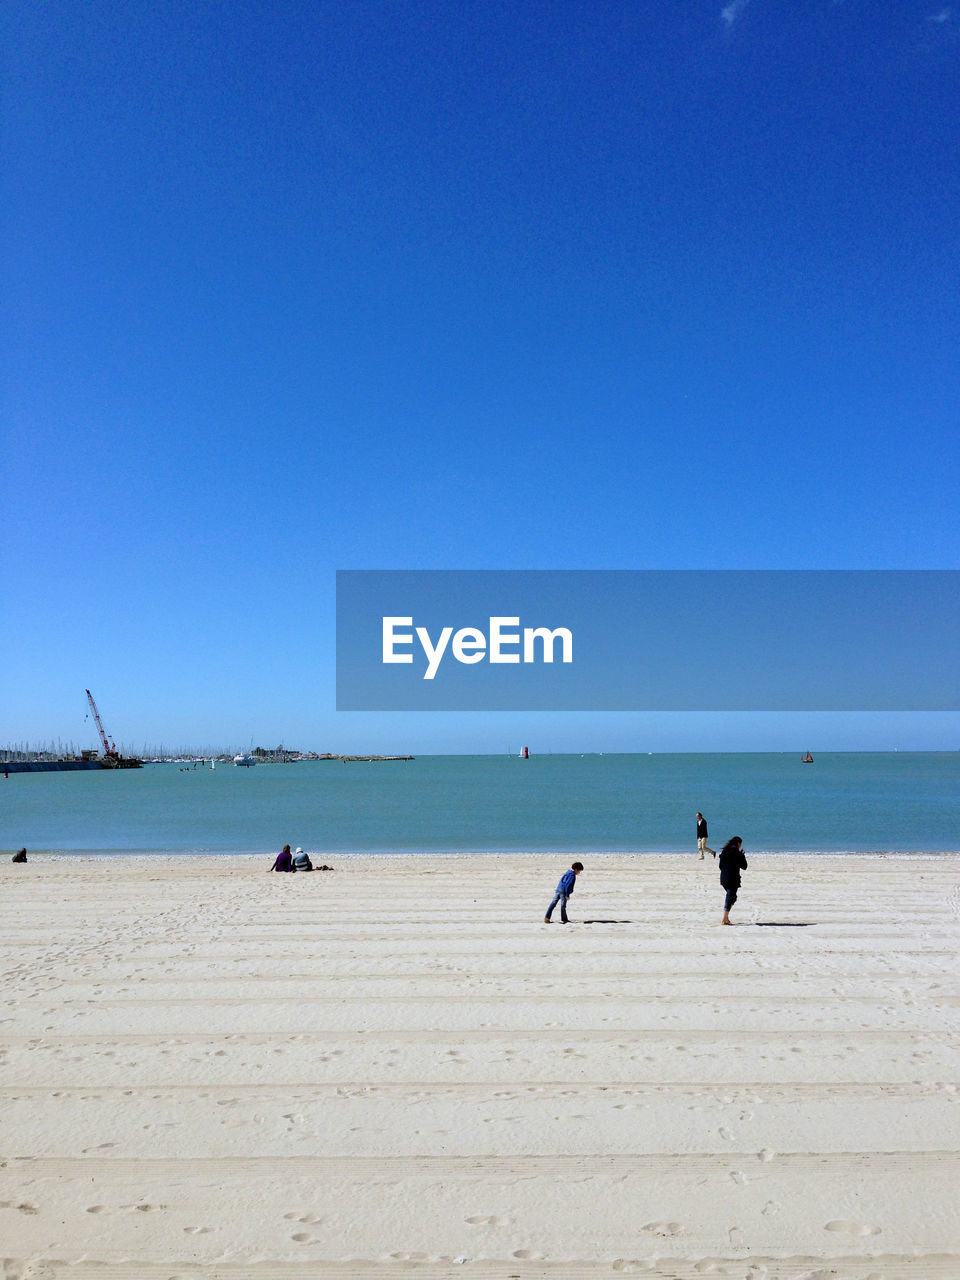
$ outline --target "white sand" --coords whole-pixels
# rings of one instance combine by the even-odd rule
[[[960,858],[751,857],[733,928],[719,927],[722,902],[715,863],[677,856],[589,856],[570,909],[575,925],[542,925],[543,910],[568,859],[539,856],[332,858],[334,873],[268,876],[269,858],[44,859],[0,867],[5,922],[0,1227],[4,1280],[183,1280],[192,1275],[257,1280],[315,1276],[568,1278],[627,1273],[692,1280],[708,1277],[877,1280],[960,1277],[960,1151],[957,1049]]]

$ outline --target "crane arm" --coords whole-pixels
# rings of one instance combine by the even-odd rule
[[[116,755],[116,749],[108,739],[106,734],[94,699],[91,691],[87,688],[86,694],[90,708],[96,724],[102,747],[105,756]]]

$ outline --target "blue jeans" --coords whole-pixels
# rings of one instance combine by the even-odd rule
[[[555,907],[559,902],[561,909],[561,921],[566,924],[568,921],[566,908],[567,908],[568,895],[558,891],[555,895],[545,914],[545,919],[549,921]]]
[[[726,891],[726,895],[724,908],[725,912],[729,912],[737,900],[739,885],[734,886],[723,886]]]

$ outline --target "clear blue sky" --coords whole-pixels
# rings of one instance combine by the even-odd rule
[[[645,749],[960,746],[960,716],[337,715],[334,709],[334,569],[349,568],[959,568],[960,6],[833,0],[733,0],[728,4],[284,2],[141,5],[11,2],[2,15],[2,598],[0,741],[88,738],[83,689],[93,688],[111,734],[128,743],[285,743],[330,750]]]

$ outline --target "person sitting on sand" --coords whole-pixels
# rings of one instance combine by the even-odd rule
[[[736,901],[741,883],[740,871],[747,868],[747,862],[743,850],[742,839],[738,836],[727,841],[721,851],[718,861],[721,885],[726,891],[722,925],[730,925],[729,912]]]
[[[25,847],[21,847],[17,853],[12,856],[11,861],[14,863],[27,863],[27,852]]]
[[[309,856],[301,847],[297,847],[293,856],[293,869],[295,872],[306,871],[313,871],[313,866]]]
[[[576,878],[583,870],[583,864],[577,861],[572,864],[570,869],[564,873],[557,887],[555,895],[544,917],[544,923],[550,923],[553,910],[559,902],[561,909],[561,923],[568,923],[567,910],[567,901],[574,891]]]
[[[287,843],[278,855],[269,871],[285,872],[289,872],[293,871],[291,848]]]

